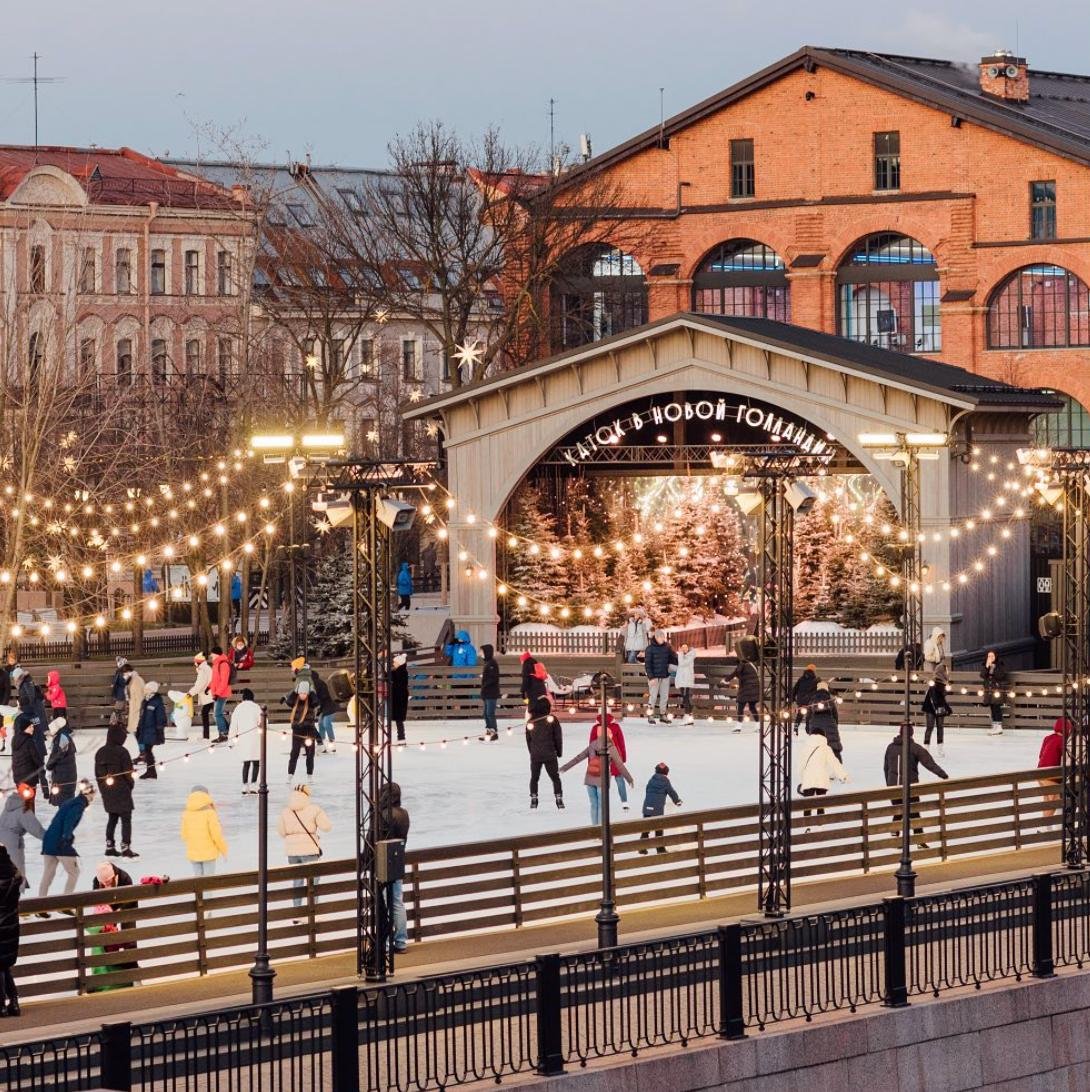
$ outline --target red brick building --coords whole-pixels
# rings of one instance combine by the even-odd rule
[[[1053,387],[1090,404],[1090,77],[1035,71],[1023,59],[1000,53],[971,66],[945,61],[806,47],[591,161],[609,172],[623,191],[632,243],[625,252],[605,249],[573,256],[569,274],[553,291],[561,348],[682,310],[766,316],[909,352],[932,356],[1017,385]],[[1066,419],[1047,423],[1090,443],[1090,419],[1075,405]]]

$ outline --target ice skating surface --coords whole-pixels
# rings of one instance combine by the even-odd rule
[[[479,721],[409,721],[407,746],[394,751],[394,774],[411,817],[410,848],[488,840],[586,825],[590,819],[582,763],[562,776],[566,809],[557,811],[547,774],[542,773],[539,810],[529,810],[529,764],[521,722],[501,721],[498,743],[478,743]],[[189,744],[169,741],[156,755],[168,763],[156,781],[136,781],[133,827],[138,860],[117,862],[135,877],[155,873],[182,876],[191,874],[178,829],[187,794],[194,785],[206,786],[216,801],[230,851],[219,872],[255,869],[257,862],[257,797],[241,795],[241,754],[223,747],[179,761],[187,750],[196,752],[204,743],[193,735]],[[639,818],[644,788],[657,762],[666,762],[686,812],[749,803],[757,799],[758,747],[756,727],[748,723],[738,735],[727,721],[651,725],[630,716],[623,721],[630,770],[637,784],[629,792],[629,812],[620,809],[614,788],[615,818]],[[930,751],[953,778],[1035,768],[1042,733],[1010,730],[1000,737],[954,728],[947,730],[944,759],[933,746]],[[336,754],[318,754],[311,786],[313,799],[328,812],[334,830],[322,838],[326,858],[349,857],[354,851],[354,758],[346,725],[337,725],[341,741]],[[888,728],[841,726],[848,785],[831,784],[831,793],[882,786],[884,750],[895,734]],[[270,733],[270,864],[287,864],[282,844],[275,832],[277,817],[288,801],[287,741]],[[97,797],[77,830],[76,845],[83,861],[78,890],[90,888],[95,863],[103,859],[105,814]],[[564,756],[574,756],[588,744],[589,723],[572,721],[564,726]],[[79,734],[79,775],[91,777],[100,736]],[[27,864],[33,894],[41,872],[40,842],[27,838]],[[46,826],[55,809],[39,801],[38,815]],[[0,756],[0,771],[7,774],[8,755]],[[61,893],[60,875],[51,893]]]

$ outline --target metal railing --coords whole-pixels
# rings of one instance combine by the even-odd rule
[[[984,982],[1053,977],[1055,963],[1079,966],[1090,959],[1086,930],[1070,931],[1064,922],[1090,918],[1090,873],[1053,874],[770,921],[735,923],[710,931],[583,953],[539,955],[535,960],[400,983],[342,988],[261,1006],[238,1007],[140,1024],[108,1023],[99,1032],[0,1047],[0,1087],[75,1092],[95,1087],[129,1092],[184,1092],[206,1088],[248,1088],[279,1092],[318,1087],[336,1092],[426,1092],[529,1073],[552,1076],[594,1060],[638,1055],[655,1047],[688,1045],[706,1038],[737,1039],[770,1026],[878,1005],[903,1008],[918,996],[978,987]]]
[[[141,656],[148,657],[177,654],[193,654],[199,649],[200,639],[194,637],[190,630],[169,632],[148,631],[143,635]],[[73,657],[73,642],[69,639],[48,640],[36,639],[20,639],[17,646],[20,661],[26,663],[46,663],[72,661]],[[109,659],[114,657],[134,655],[135,643],[132,633],[101,634],[93,633],[84,647],[83,659]],[[269,632],[263,631],[256,635],[256,646],[268,645]]]

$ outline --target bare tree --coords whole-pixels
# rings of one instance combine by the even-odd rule
[[[360,213],[346,222],[345,245],[369,279],[376,307],[392,314],[409,316],[429,330],[443,349],[449,380],[454,386],[480,378],[496,362],[513,365],[541,356],[549,347],[549,288],[570,253],[594,244],[631,247],[636,229],[619,217],[623,196],[610,177],[593,170],[565,171],[562,166],[543,164],[539,152],[508,147],[492,129],[478,141],[466,141],[439,122],[424,123],[390,143],[391,176],[377,176],[359,195]]]

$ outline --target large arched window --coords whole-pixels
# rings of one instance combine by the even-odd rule
[[[693,288],[693,309],[698,312],[723,315],[764,317],[783,322],[790,322],[789,286],[784,264],[776,252],[764,244],[748,239],[737,239],[720,244],[705,257],[694,277]]]
[[[1090,414],[1078,401],[1059,391],[1049,390],[1045,392],[1064,402],[1063,408],[1046,414],[1040,414],[1034,419],[1033,428],[1035,444],[1040,447],[1061,448],[1090,448]]]
[[[578,347],[643,324],[647,317],[647,290],[643,271],[631,255],[609,245],[592,245],[575,250],[562,261],[552,289],[553,337],[555,349]]]
[[[878,233],[866,237],[857,243],[837,272],[838,304],[838,329],[841,336],[872,345],[912,353],[934,352],[941,349],[938,270],[932,253],[915,239],[895,233]]]
[[[1038,264],[1016,270],[1000,284],[993,294],[988,307],[988,348],[1049,348],[1090,345],[1090,296],[1086,283],[1069,271],[1056,265]]]

